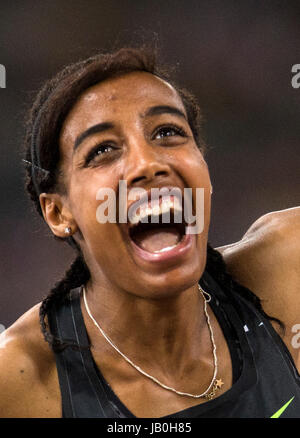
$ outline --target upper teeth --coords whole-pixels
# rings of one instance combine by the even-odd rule
[[[170,212],[173,208],[174,212],[182,212],[182,207],[180,202],[177,197],[169,198],[163,198],[161,204],[159,205],[157,199],[154,204],[152,202],[152,207],[148,205],[148,202],[140,206],[139,210],[139,214],[135,211],[133,215],[130,219],[131,224],[136,224],[143,220],[147,217],[151,215],[152,216],[158,216],[162,214]]]

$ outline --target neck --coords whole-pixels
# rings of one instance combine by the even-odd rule
[[[204,299],[196,284],[171,298],[161,299],[146,299],[121,291],[113,291],[106,288],[98,288],[89,283],[86,287],[86,298],[91,314],[105,333],[120,351],[141,367],[158,366],[169,371],[176,367],[177,371],[180,367],[184,368],[186,364],[194,361],[198,363],[200,357],[211,357],[211,346],[204,308]],[[90,334],[92,338],[92,343],[95,348],[108,347],[107,342],[99,331],[89,319]]]

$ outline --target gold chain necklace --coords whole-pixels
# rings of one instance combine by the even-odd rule
[[[216,348],[212,327],[210,323],[210,319],[207,310],[207,303],[210,302],[211,298],[210,294],[204,291],[198,283],[198,288],[202,295],[204,300],[204,310],[206,317],[207,323],[209,328],[212,345],[213,349],[214,365],[214,371],[213,376],[209,385],[207,389],[201,394],[192,394],[184,392],[178,391],[175,389],[164,384],[154,377],[147,373],[138,366],[131,361],[125,354],[121,352],[118,348],[104,332],[92,315],[87,303],[86,296],[85,287],[83,287],[83,297],[86,310],[89,316],[94,324],[106,340],[125,360],[139,372],[163,388],[170,391],[182,396],[186,396],[194,398],[205,398],[209,400],[213,398],[217,390],[220,389],[223,384],[222,379],[216,379],[218,367]],[[209,298],[207,299],[205,298],[205,294]]]

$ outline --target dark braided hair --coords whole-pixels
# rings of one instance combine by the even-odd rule
[[[38,213],[43,217],[39,199],[41,192],[65,194],[65,188],[61,180],[62,175],[59,166],[60,153],[59,148],[59,136],[64,120],[81,93],[90,87],[104,80],[131,72],[138,71],[148,72],[168,81],[176,89],[182,100],[187,112],[188,120],[196,142],[202,153],[205,149],[205,144],[201,135],[201,125],[202,119],[200,109],[194,96],[187,91],[178,87],[169,80],[169,74],[167,70],[156,65],[156,52],[145,47],[137,48],[123,48],[113,53],[98,54],[67,66],[53,78],[46,82],[37,95],[29,113],[26,128],[24,159],[26,166],[26,176],[25,183],[27,191]],[[55,239],[62,241],[66,240],[75,250],[78,255],[61,280],[57,282],[48,295],[42,302],[40,309],[40,319],[41,329],[45,339],[55,351],[69,345],[54,337],[47,328],[46,318],[50,308],[54,305],[62,304],[71,289],[78,287],[87,282],[90,277],[90,272],[85,262],[80,248],[72,237],[61,238],[54,235]],[[249,290],[235,283],[226,271],[226,267],[221,255],[208,244],[208,251],[207,268],[218,282],[231,293],[241,293],[263,313],[259,298]]]

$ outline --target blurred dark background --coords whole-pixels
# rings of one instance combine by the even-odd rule
[[[300,90],[291,86],[291,66],[300,62],[300,1],[277,1],[153,0],[51,0],[36,1],[30,0],[1,0],[0,15],[0,63],[6,67],[7,81],[6,89],[0,89],[1,188],[0,323],[6,327],[29,308],[43,298],[68,267],[73,258],[73,252],[68,246],[54,241],[47,227],[34,212],[23,189],[24,175],[20,152],[24,132],[23,119],[32,98],[43,82],[68,63],[103,50],[150,41],[157,37],[163,62],[177,66],[176,78],[181,85],[192,90],[197,96],[205,115],[205,137],[210,149],[207,157],[214,189],[210,241],[215,247],[238,240],[254,220],[269,211],[289,208],[299,204],[300,132]]]

